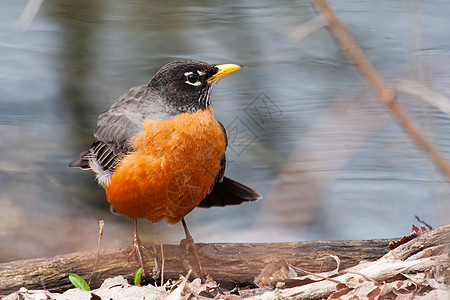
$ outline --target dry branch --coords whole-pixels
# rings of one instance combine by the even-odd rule
[[[284,259],[290,263],[303,269],[314,272],[332,271],[336,266],[335,260],[329,254],[339,256],[341,260],[341,267],[345,268],[357,265],[361,260],[375,260],[387,253],[389,240],[380,240],[354,241],[326,241],[256,244],[234,244],[230,243],[210,244],[197,244],[203,266],[216,281],[226,288],[231,288],[237,285],[252,284],[253,280],[268,263]],[[0,295],[8,294],[17,290],[21,287],[25,287],[29,289],[42,289],[42,283],[51,291],[62,291],[72,286],[68,279],[69,274],[76,273],[87,280],[91,274],[96,251],[60,255],[55,257],[24,260],[0,264]],[[139,265],[133,260],[127,261],[130,248],[101,250],[95,275],[92,281],[92,287],[97,288],[105,278],[121,275],[131,280]],[[180,258],[184,248],[177,245],[164,245],[165,267],[164,278],[178,279],[179,274],[186,274]],[[147,262],[153,268],[153,259],[148,257]],[[157,252],[158,258],[161,259],[161,253]]]
[[[423,148],[434,161],[441,171],[450,179],[450,165],[440,150],[433,144],[431,140],[421,128],[413,120],[409,115],[399,104],[396,100],[396,93],[387,85],[371,63],[367,58],[362,50],[355,41],[350,33],[336,16],[332,9],[329,6],[326,0],[315,0],[313,2],[318,10],[327,22],[329,31],[342,51],[356,66],[359,71],[366,79],[395,117],[399,123],[413,139],[413,140]]]
[[[391,251],[375,262],[367,262],[345,270],[344,274],[332,278],[342,283],[348,282],[355,278],[359,277],[363,281],[372,281],[380,285],[385,282],[396,277],[400,274],[414,274],[429,271],[433,268],[438,267],[442,267],[448,271],[450,268],[450,259],[448,249],[450,242],[450,223],[439,228],[425,233],[403,245]],[[334,281],[326,280],[292,288],[277,291],[278,296],[287,298],[292,297],[300,299],[306,298],[311,299],[321,299],[326,298],[336,291],[338,284]],[[438,252],[435,254],[425,252],[418,254],[419,252],[425,249]],[[446,245],[447,249],[438,246],[441,245]]]

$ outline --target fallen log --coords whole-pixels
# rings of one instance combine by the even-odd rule
[[[450,293],[449,285],[450,263],[450,224],[448,224],[424,233],[391,251],[375,262],[365,262],[345,270],[331,280],[325,280],[297,287],[285,289],[278,289],[273,292],[274,298],[291,299],[322,299],[330,297],[334,299],[347,294],[346,300],[351,298],[358,299],[358,294],[364,296],[371,293],[372,299],[392,299],[386,295],[399,288],[398,293],[407,294],[411,300],[417,295],[425,296],[427,292],[432,292],[427,299],[449,299]]]
[[[374,261],[388,252],[389,239],[378,239],[376,240],[348,241],[320,241],[277,243],[245,243],[241,244],[231,243],[197,244],[200,256],[204,268],[223,288],[232,288],[236,286],[252,285],[254,279],[268,263],[284,259],[291,264],[312,272],[322,272],[336,269],[336,261],[329,255],[337,255],[341,261],[341,268],[346,268],[357,265],[362,260]],[[72,287],[68,279],[69,274],[76,273],[88,281],[92,272],[96,251],[89,251],[60,255],[53,257],[24,260],[4,263],[0,263],[0,295],[7,295],[23,287],[30,289],[45,289],[56,292],[61,292]],[[139,266],[134,259],[128,260],[130,247],[101,250],[97,267],[91,283],[92,289],[100,286],[104,279],[121,275],[131,281]],[[181,259],[184,248],[177,245],[164,245],[165,266],[164,271],[164,279],[178,279],[180,274],[187,274]],[[148,271],[154,267],[154,258],[148,257],[146,261]],[[157,250],[158,265],[161,266],[161,252]],[[188,260],[194,263],[193,257],[188,255]]]

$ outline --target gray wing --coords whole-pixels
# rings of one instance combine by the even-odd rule
[[[78,158],[69,164],[69,166],[84,169],[91,169],[90,162],[93,160],[101,166],[103,170],[113,171],[124,155],[133,150],[130,144],[131,138],[137,134],[143,131],[143,122],[146,118],[159,119],[163,119],[170,118],[171,115],[163,103],[162,99],[151,91],[148,86],[143,85],[132,88],[107,110],[100,115],[97,122],[97,128],[94,134],[95,140],[91,146],[90,149],[80,154]]]
[[[97,122],[97,128],[94,134],[95,139],[108,145],[115,154],[122,153],[126,153],[132,150],[130,147],[129,142],[131,138],[143,130],[143,123],[145,116],[142,111],[142,99],[145,99],[148,94],[147,86],[139,86],[131,89],[128,93],[124,95],[114,104],[107,110],[100,115]]]

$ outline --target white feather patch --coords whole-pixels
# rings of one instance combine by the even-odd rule
[[[111,178],[112,172],[108,170],[104,170],[100,164],[99,164],[95,158],[90,158],[89,160],[89,164],[91,168],[96,174],[96,179],[100,185],[104,187],[110,184],[110,180]]]

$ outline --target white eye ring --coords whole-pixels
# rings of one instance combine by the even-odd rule
[[[193,86],[199,86],[201,85],[201,81],[200,80],[199,75],[193,72],[186,72],[184,74],[186,78],[185,84],[186,83]]]

